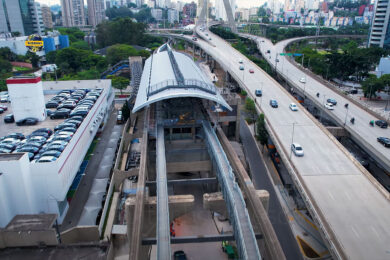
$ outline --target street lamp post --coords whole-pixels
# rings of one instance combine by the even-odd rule
[[[302,61],[302,67],[303,69],[304,58],[304,54],[303,52]]]
[[[344,123],[344,127],[345,127],[347,119],[349,109],[347,106],[346,109],[347,109],[345,118]]]
[[[293,122],[292,127],[293,125],[292,130],[291,146],[293,144],[294,140],[294,136],[295,124],[298,122]],[[290,156],[289,156],[291,160],[292,150],[290,146]]]
[[[323,95],[323,100],[322,105],[323,107],[321,109],[321,118],[320,121],[322,125],[323,113],[323,109],[325,108],[323,108],[325,104],[325,99],[326,95]]]
[[[244,69],[243,70],[243,78],[242,76],[243,80],[242,80],[244,84],[245,69],[245,67],[246,66],[242,65]]]

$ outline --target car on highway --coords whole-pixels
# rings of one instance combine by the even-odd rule
[[[277,100],[273,99],[271,99],[270,102],[270,106],[274,108],[278,108],[278,104]]]
[[[256,91],[255,89],[255,94],[257,97],[261,97],[262,95],[262,90],[257,89]]]
[[[270,49],[269,51],[268,49],[266,53],[270,53]]]
[[[336,100],[332,98],[328,98],[327,101],[327,103],[331,103],[333,105],[337,105],[337,101]]]
[[[239,61],[240,64],[243,64],[243,60],[241,58]]]
[[[253,74],[254,72],[254,70],[253,69],[249,69],[249,72]]]
[[[29,117],[27,118],[25,118],[20,120],[16,122],[16,125],[20,126],[29,125],[36,125],[38,123],[38,119],[37,118]]]
[[[304,156],[304,154],[302,146],[297,143],[293,143],[292,145],[291,143],[291,149],[294,154],[299,157]]]
[[[240,66],[239,67],[240,70],[244,70],[244,66],[242,65]]]
[[[212,38],[211,37],[208,38],[211,42]]]
[[[377,141],[383,145],[388,148],[390,148],[390,138],[384,137],[379,137],[378,136]]]
[[[334,110],[333,104],[331,103],[327,103],[324,105],[325,107],[326,108],[329,110]]]
[[[15,121],[14,118],[13,114],[8,114],[10,115],[6,115],[4,118],[4,122],[7,123],[13,123]]]
[[[294,103],[290,103],[289,107],[291,111],[298,111],[298,108],[296,104]]]
[[[307,78],[304,77],[300,78],[299,82],[300,81],[302,83],[306,83],[306,79]]]
[[[387,128],[388,126],[387,122],[383,120],[376,120],[375,123],[376,125],[382,128]]]
[[[187,260],[187,257],[184,251],[180,250],[179,251],[175,251],[174,254],[174,260]]]

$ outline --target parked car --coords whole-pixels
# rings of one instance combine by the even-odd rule
[[[27,141],[28,142],[38,142],[43,144],[43,142],[44,144],[47,140],[48,139],[43,136],[34,136],[30,137]]]
[[[12,138],[21,140],[25,139],[25,136],[21,133],[12,133],[8,135],[4,138]]]
[[[18,150],[19,149],[27,147],[35,147],[39,149],[43,146],[43,143],[41,142],[37,142],[28,140],[27,142],[20,146],[18,146]]]
[[[77,120],[73,120],[73,118],[70,118],[66,120],[65,119],[64,123],[70,123],[75,125],[75,128],[78,128],[80,126],[81,122]]]
[[[331,103],[327,103],[324,105],[325,107],[326,108],[329,110],[334,110],[333,104]]]
[[[0,110],[0,114],[4,113],[4,111],[1,107]]]
[[[57,125],[54,129],[55,133],[56,132],[64,128],[69,127],[76,128],[76,125],[72,123],[68,122],[64,122],[61,124]]]
[[[70,112],[71,110],[66,108],[62,108],[62,109],[56,111],[49,117],[52,119],[64,118],[68,118],[70,114]]]
[[[52,110],[48,109],[46,109],[46,114],[49,118],[54,112]]]
[[[79,111],[75,110],[77,111],[72,111],[69,116],[72,117],[77,116],[81,116],[86,117],[89,111],[85,110],[77,110]]]
[[[15,152],[26,152],[34,154],[37,154],[39,150],[39,148],[34,146],[24,146],[21,148],[19,148],[14,151]]]
[[[187,257],[184,251],[180,250],[179,251],[175,251],[174,254],[174,260],[187,260]]]
[[[295,155],[299,157],[304,156],[304,154],[302,146],[301,147],[298,143],[294,143],[291,145],[291,149]]]
[[[0,146],[0,153],[11,153],[13,150],[5,148],[1,148]]]
[[[274,108],[278,108],[278,104],[276,100],[275,99],[271,99],[270,102],[270,106]]]
[[[4,95],[0,96],[0,101],[1,103],[5,103],[10,102],[9,95],[7,94],[8,95]]]
[[[379,137],[378,136],[377,141],[386,147],[388,147],[389,149],[390,145],[390,138],[384,137]]]
[[[327,103],[331,103],[333,105],[337,105],[337,101],[336,100],[332,98],[328,98],[327,101]]]
[[[29,125],[36,125],[38,123],[38,119],[37,118],[29,117],[28,118],[22,119],[16,122],[16,125],[20,126]]]
[[[119,114],[117,116],[117,124],[122,124],[124,121],[123,115]]]
[[[10,151],[8,153],[14,150],[15,149],[15,145],[11,144],[0,144],[0,149],[5,149]]]
[[[290,110],[294,111],[298,111],[298,108],[296,104],[294,103],[290,103],[289,107],[290,109]]]
[[[9,114],[4,117],[4,122],[7,123],[13,123],[15,121],[14,118],[13,114]]]
[[[41,157],[46,156],[53,156],[57,158],[60,157],[61,153],[60,151],[52,150],[48,150],[41,154]]]
[[[257,89],[256,91],[255,89],[255,94],[257,97],[261,97],[262,95],[262,90]]]
[[[80,122],[81,123],[84,119],[84,117],[82,116],[72,116],[74,117],[67,119],[70,120],[76,120]]]
[[[58,107],[60,103],[56,101],[52,100],[53,101],[48,101],[45,106],[47,108],[56,108]]]
[[[376,125],[382,128],[387,128],[388,126],[387,122],[383,120],[376,120],[375,123]]]
[[[37,137],[44,137],[45,139],[49,138],[50,135],[48,133],[44,132],[34,132],[28,136],[28,138]]]
[[[20,143],[20,140],[15,138],[6,138],[2,140],[1,140],[0,144],[9,144],[16,145]]]
[[[45,149],[45,151],[52,150],[54,150],[62,152],[65,148],[65,146],[64,145],[56,144],[52,144],[48,145]]]
[[[8,107],[4,105],[0,105],[0,108],[4,110],[2,111],[7,111],[8,109]]]
[[[43,132],[48,134],[49,136],[53,134],[53,131],[49,128],[40,128],[38,129],[33,131],[32,133],[36,133]]]
[[[39,158],[36,162],[38,163],[53,162],[58,158],[54,156],[43,156]]]

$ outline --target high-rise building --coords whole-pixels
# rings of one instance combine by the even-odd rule
[[[151,9],[151,14],[154,19],[158,21],[161,20],[162,20],[162,10],[160,9]]]
[[[45,28],[53,28],[53,24],[51,11],[49,6],[42,4],[41,7],[42,17],[43,23]]]
[[[186,15],[187,17],[194,18],[196,16],[197,10],[197,5],[193,2],[191,3],[189,3],[185,4],[182,10],[183,11],[183,15]]]
[[[376,0],[375,7],[374,16],[373,20],[371,24],[371,29],[369,41],[369,46],[377,46],[386,48],[390,48],[390,32],[389,23],[390,9],[390,5],[388,0]]]
[[[44,29],[39,4],[35,3],[34,0],[0,0],[0,32],[18,32],[22,35],[38,34],[42,34]]]
[[[90,26],[91,24],[94,28],[95,27],[101,22],[104,20],[105,16],[104,0],[88,0],[88,21]]]
[[[84,0],[61,0],[62,14],[63,26],[66,27],[74,27],[85,26],[84,4]]]
[[[167,15],[168,13],[168,22],[172,24],[176,22],[179,22],[179,12],[177,10],[173,9],[169,9]]]

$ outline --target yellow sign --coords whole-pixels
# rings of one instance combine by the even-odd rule
[[[28,37],[25,42],[25,46],[30,50],[28,51],[34,52],[38,52],[42,50],[44,45],[44,43],[41,37],[38,35],[33,34],[33,35],[28,36]]]

